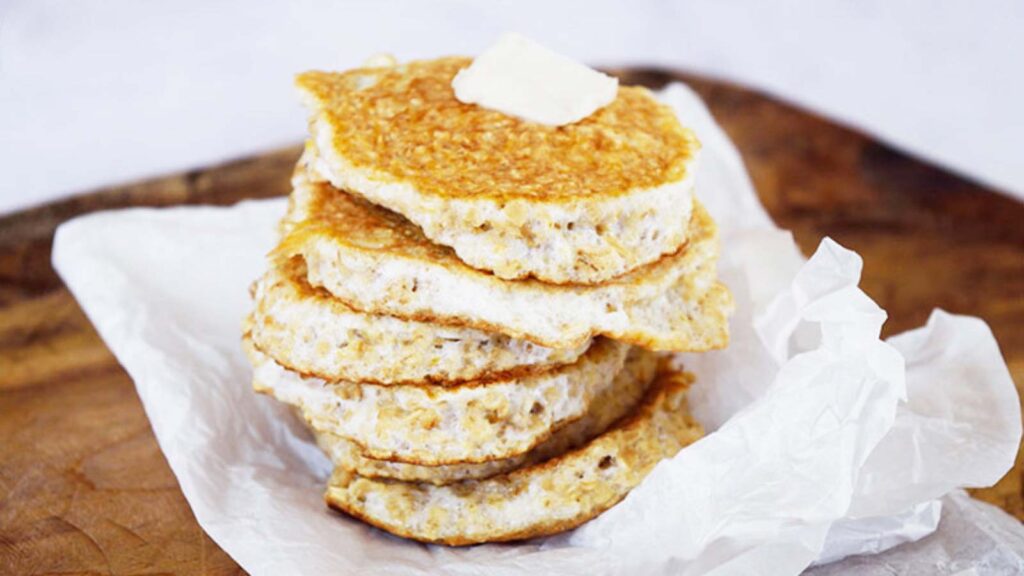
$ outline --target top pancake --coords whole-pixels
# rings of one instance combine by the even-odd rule
[[[584,197],[613,196],[682,179],[689,159],[698,145],[690,132],[682,129],[671,110],[655,101],[644,87],[621,87],[615,101],[578,123],[562,127],[544,126],[456,100],[450,83],[457,72],[470,64],[469,58],[451,57],[391,67],[365,68],[339,73],[312,71],[299,76],[296,84],[310,95],[334,128],[334,147],[355,165],[370,165],[413,184],[422,195],[504,199],[525,198],[539,202],[572,202]]]
[[[614,102],[579,122],[561,127],[544,126],[456,100],[450,84],[455,74],[470,63],[470,59],[454,57],[390,67],[362,68],[342,73],[306,72],[296,80],[313,114],[311,128],[317,152],[314,170],[334,185],[402,214],[421,227],[431,240],[453,247],[465,263],[507,279],[531,276],[553,283],[594,283],[618,276],[676,250],[685,240],[687,207],[691,198],[693,164],[699,145],[692,132],[681,127],[670,108],[658,103],[644,87],[621,87]]]

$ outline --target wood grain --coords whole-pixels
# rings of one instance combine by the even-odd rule
[[[295,147],[221,166],[103,190],[0,219],[0,574],[232,574],[242,572],[199,528],[157,446],[132,385],[49,266],[49,255],[54,227],[77,214],[117,207],[208,203],[229,204],[239,200],[286,194],[289,172],[300,151]],[[826,235],[863,254],[865,262],[863,287],[890,313],[887,335],[923,324],[933,307],[982,317],[990,323],[1019,387],[1024,380],[1024,205],[971,182],[923,163],[866,137],[768,97],[724,83],[654,70],[621,71],[626,82],[659,86],[676,77],[694,86],[740,149],[765,205],[781,226],[791,229],[806,254]],[[1024,519],[1024,478],[1020,456],[1017,465],[996,487],[974,493]]]

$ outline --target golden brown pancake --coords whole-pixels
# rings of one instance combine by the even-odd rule
[[[547,461],[483,480],[471,480],[443,486],[361,477],[338,466],[331,478],[325,496],[328,505],[396,535],[426,542],[459,545],[515,540],[547,535],[575,528],[616,504],[648,474],[658,462],[673,455],[702,436],[702,428],[688,415],[684,394],[691,378],[680,374],[661,377],[634,412],[600,436],[582,447]]]
[[[685,241],[692,194],[693,165],[700,146],[692,132],[682,127],[671,109],[657,101],[644,87],[621,87],[614,102],[576,123],[559,127],[544,126],[456,100],[450,84],[455,74],[470,63],[470,59],[453,57],[389,67],[363,68],[340,73],[310,71],[299,76],[296,82],[312,115],[311,127],[314,143],[313,170],[332,184],[395,211],[417,224],[432,241],[453,247],[463,261],[507,279],[531,276],[553,283],[592,283],[611,279],[677,250]]]
[[[689,241],[682,249],[621,277],[596,285],[555,285],[531,279],[507,281],[465,265],[449,248],[432,243],[414,224],[396,214],[320,182],[310,180],[301,164],[295,174],[289,212],[282,227],[287,233],[274,253],[277,259],[304,258],[309,284],[323,288],[352,308],[367,313],[500,333],[553,349],[572,349],[599,334],[655,350],[698,351],[719,348],[727,343],[727,320],[732,305],[730,295],[716,279],[718,240],[715,224],[698,203],[689,225]]]

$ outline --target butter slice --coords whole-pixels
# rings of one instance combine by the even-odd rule
[[[472,64],[458,73],[452,83],[456,98],[463,103],[474,104],[526,120],[550,126],[562,126],[582,120],[613,101],[617,95],[618,80],[552,51],[521,35],[507,32],[493,45],[477,57]]]

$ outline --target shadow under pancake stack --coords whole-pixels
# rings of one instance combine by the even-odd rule
[[[325,494],[329,506],[394,534],[422,541],[458,545],[529,538],[571,529],[618,503],[660,461],[701,437],[702,429],[687,413],[685,393],[693,377],[675,367],[670,353],[713,350],[727,345],[731,295],[717,279],[718,238],[714,222],[694,197],[693,183],[700,143],[644,88],[620,87],[614,101],[579,122],[557,128],[537,124],[456,100],[450,85],[455,74],[471,62],[458,57],[337,73],[308,72],[296,81],[311,111],[310,139],[293,175],[293,190],[266,273],[253,285],[254,308],[245,325],[244,345],[254,366],[254,387],[296,408],[335,467]]]

